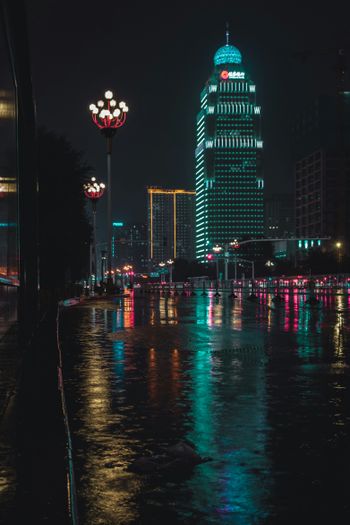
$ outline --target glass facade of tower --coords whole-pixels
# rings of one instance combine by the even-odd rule
[[[196,258],[200,261],[205,262],[207,254],[212,252],[212,247],[216,244],[223,245],[236,239],[240,240],[263,237],[264,230],[263,191],[264,184],[260,171],[262,144],[260,127],[261,107],[256,104],[256,87],[241,64],[241,55],[238,49],[227,44],[217,51],[214,58],[214,70],[200,96],[201,107],[197,117],[196,131],[197,137],[195,156],[196,174]],[[258,254],[259,244],[240,249],[240,254]]]

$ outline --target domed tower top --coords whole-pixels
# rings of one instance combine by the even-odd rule
[[[214,56],[214,65],[217,66],[224,64],[241,64],[242,60],[242,56],[239,50],[234,46],[229,44],[229,31],[227,25],[226,32],[226,45],[219,48],[216,52]]]

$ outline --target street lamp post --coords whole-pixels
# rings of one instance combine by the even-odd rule
[[[106,258],[106,250],[101,250],[101,280],[104,281],[105,272],[106,270],[105,266]]]
[[[219,284],[219,261],[218,257],[220,252],[222,251],[222,247],[218,245],[213,246],[213,250],[216,256],[215,258],[216,260],[216,287],[218,290]]]
[[[130,289],[134,288],[133,287],[133,275],[134,275],[133,271],[133,267],[132,265],[126,264],[123,268],[124,272],[123,277],[123,288],[126,287],[127,287]]]
[[[173,283],[172,282],[172,274],[174,261],[172,259],[168,259],[170,260],[167,260],[167,264],[169,268],[169,284]]]
[[[107,286],[112,287],[112,195],[111,170],[112,140],[116,132],[117,128],[121,127],[125,123],[128,110],[126,103],[122,101],[118,104],[111,91],[107,90],[104,95],[104,100],[100,100],[95,104],[90,104],[89,108],[94,123],[105,137],[107,142],[107,178],[108,194],[107,207],[108,225],[107,232],[108,236],[107,251]]]
[[[337,250],[337,257],[338,273],[339,273],[341,265],[342,257],[342,249],[343,243],[339,241],[338,240],[335,244],[335,246]]]
[[[90,200],[92,204],[93,224],[93,257],[92,255],[93,263],[93,269],[92,273],[95,277],[95,285],[97,282],[97,264],[96,241],[96,215],[97,201],[101,198],[103,194],[105,189],[105,184],[97,182],[95,177],[92,177],[90,181],[84,184],[83,188],[85,196]]]
[[[235,251],[234,254],[234,280],[236,284],[237,278],[237,252]],[[236,250],[240,247],[240,245],[238,241],[238,239],[234,239],[231,243],[230,241],[230,246],[235,250]]]
[[[160,284],[163,284],[164,282],[163,277],[164,273],[163,275],[163,270],[166,264],[165,262],[161,262],[157,265],[160,267]]]
[[[228,269],[229,255],[228,248],[229,250],[229,246],[226,242],[224,249],[224,279],[226,284],[228,280]]]

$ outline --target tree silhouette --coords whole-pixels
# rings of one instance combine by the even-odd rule
[[[75,150],[64,136],[59,136],[42,128],[38,131],[38,170],[39,192],[39,267],[41,288],[49,291],[63,289],[67,284],[79,280],[86,274],[91,232],[91,228],[85,211],[85,200],[82,188],[83,184],[91,173],[92,169],[83,163],[81,153]]]

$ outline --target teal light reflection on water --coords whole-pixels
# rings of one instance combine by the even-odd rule
[[[117,380],[124,377],[125,360],[124,351],[124,341],[120,340],[113,340],[112,345],[113,352],[114,370]],[[112,333],[116,332],[124,327],[124,320],[123,309],[120,308],[112,312]]]
[[[189,438],[197,444],[200,452],[207,456],[213,442],[213,412],[212,408],[213,398],[212,371],[212,356],[207,350],[198,350],[193,353],[192,371],[191,373],[193,382],[192,404],[193,429]]]
[[[223,354],[213,354],[206,350],[193,351],[191,377],[192,431],[186,436],[196,444],[199,454],[212,457],[213,461],[199,466],[195,477],[188,482],[192,494],[197,506],[205,506],[206,510],[214,514],[225,523],[230,523],[234,515],[235,523],[240,523],[240,515],[246,519],[248,514],[253,519],[263,517],[263,500],[266,495],[255,475],[247,469],[246,464],[255,465],[267,473],[269,466],[265,453],[266,433],[261,431],[266,427],[266,400],[265,365],[261,360]],[[219,350],[221,339],[219,339],[214,350]],[[246,401],[243,408],[241,398]]]

